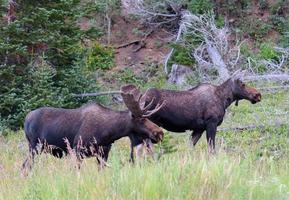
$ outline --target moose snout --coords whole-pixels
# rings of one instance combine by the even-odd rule
[[[256,93],[254,97],[256,101],[256,102],[260,102],[261,100],[261,93],[257,93],[257,95]]]
[[[157,143],[163,140],[164,135],[163,131],[155,131],[153,132],[154,138],[154,139],[153,143]]]
[[[261,93],[258,93],[254,94],[252,100],[253,98],[252,103],[254,104],[261,101]]]

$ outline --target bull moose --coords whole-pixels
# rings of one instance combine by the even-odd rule
[[[22,169],[31,168],[35,154],[41,153],[48,145],[49,153],[60,158],[69,152],[69,148],[75,149],[76,155],[79,161],[84,157],[96,156],[98,162],[107,160],[111,145],[114,141],[129,135],[137,135],[150,138],[152,141],[157,142],[161,140],[163,136],[163,132],[161,128],[149,120],[147,118],[162,107],[164,103],[160,102],[149,108],[140,103],[142,94],[136,92],[135,86],[129,85],[121,87],[121,94],[128,109],[125,111],[115,111],[95,103],[90,103],[76,109],[67,109],[47,107],[43,107],[30,112],[26,117],[24,125],[25,134],[29,144],[29,157],[24,161]],[[39,145],[43,147],[38,148]]]
[[[146,103],[150,102],[155,98],[155,102],[151,103],[152,107],[161,99],[167,103],[164,106],[148,118],[153,122],[169,131],[176,132],[184,132],[187,130],[192,130],[191,138],[193,145],[196,145],[202,135],[203,132],[206,131],[206,136],[209,149],[209,152],[213,152],[215,148],[215,137],[217,128],[222,122],[227,108],[235,101],[237,106],[239,100],[245,99],[250,101],[253,105],[261,100],[261,94],[254,88],[246,86],[241,80],[237,73],[222,84],[217,86],[210,84],[201,84],[191,89],[184,91],[179,91],[150,88],[143,97]],[[133,147],[142,144],[144,138],[132,135],[130,138],[131,142],[131,159],[133,162]]]

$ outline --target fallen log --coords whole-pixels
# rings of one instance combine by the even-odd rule
[[[285,74],[276,74],[260,75],[256,75],[248,76],[244,77],[244,80],[253,81],[262,80],[266,80],[275,81],[273,80],[280,81],[289,81],[289,75],[284,73]]]
[[[288,125],[288,123],[284,122],[276,122],[278,123],[271,124],[267,124],[253,125],[249,125],[236,127],[222,128],[218,128],[218,131],[226,132],[233,131],[242,132],[242,131],[258,129],[265,129],[266,127],[270,127],[274,126],[279,127],[283,125]]]
[[[139,43],[140,45],[141,46],[134,50],[134,52],[135,52],[139,50],[144,47],[145,47],[145,40],[154,32],[155,28],[151,30],[141,39],[136,40],[123,44],[120,45],[114,48],[118,49],[123,48],[124,48],[131,45],[136,44],[138,45]]]
[[[122,92],[118,91],[109,91],[107,92],[90,93],[76,94],[72,94],[73,97],[88,97],[97,96],[110,95],[119,94]]]

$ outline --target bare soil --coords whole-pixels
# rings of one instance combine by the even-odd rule
[[[139,65],[144,65],[147,63],[155,62],[159,63],[163,62],[164,57],[169,51],[167,45],[171,35],[163,29],[155,29],[144,41],[144,47],[140,48],[139,43],[136,43],[119,48],[116,48],[115,53],[115,60],[116,66],[113,70],[117,70],[132,66]],[[114,20],[113,19],[111,44],[115,47],[118,47],[136,40],[143,40],[144,36],[152,30],[143,26],[136,20],[128,17],[121,16]],[[136,49],[141,48],[138,50]]]

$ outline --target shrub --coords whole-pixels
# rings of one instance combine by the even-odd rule
[[[274,27],[274,29],[280,33],[284,33],[289,30],[289,20],[282,16],[274,15],[270,16],[269,19],[270,21]]]
[[[267,0],[260,0],[258,1],[259,7],[262,11],[263,10],[267,9],[269,6],[269,4]]]
[[[269,31],[272,27],[272,25],[268,23],[263,21],[260,19],[257,20],[253,18],[247,18],[242,25],[241,29],[242,29],[244,33],[248,33],[250,36],[256,40],[260,41],[267,35]]]
[[[203,14],[213,9],[213,3],[212,5],[211,1],[207,0],[195,0],[193,1],[189,1],[188,4],[188,11],[189,9],[192,13],[197,14]]]
[[[84,54],[85,60],[85,64],[87,69],[91,71],[95,71],[97,69],[106,70],[111,69],[114,65],[113,59],[114,55],[113,49],[109,47],[105,47],[99,44],[100,43],[95,43],[92,47],[85,50],[85,56]]]
[[[276,60],[278,59],[278,55],[274,48],[274,44],[270,43],[262,43],[260,47],[260,57],[264,59],[272,59]]]
[[[119,73],[115,74],[114,73],[114,77],[121,83],[128,84],[135,84],[139,86],[143,84],[143,80],[134,73],[132,69],[128,68],[126,68],[122,70]]]
[[[169,63],[171,65],[175,63],[187,66],[194,66],[195,62],[195,61],[191,56],[190,58],[191,49],[188,49],[188,48],[178,44],[174,44],[171,46],[173,46],[175,50],[171,59]]]
[[[177,149],[175,144],[173,144],[173,138],[172,134],[168,133],[170,132],[165,131],[164,137],[162,142],[157,144],[156,146],[156,150],[157,156],[159,159],[162,155],[172,153],[176,151]]]

